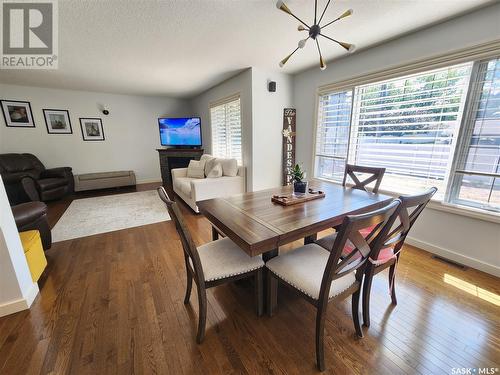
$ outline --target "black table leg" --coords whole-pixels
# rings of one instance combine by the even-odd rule
[[[313,234],[313,235],[308,236],[304,238],[304,242],[305,246],[307,244],[314,243],[317,239],[317,234]]]
[[[265,307],[264,305],[265,311],[270,311],[274,310],[274,309],[277,304],[277,291],[278,283],[271,280],[268,275],[268,269],[264,274],[264,291],[265,295],[264,297]],[[262,258],[264,262],[266,262],[277,256],[279,252],[278,247],[262,254]],[[272,309],[268,309],[268,304],[272,305]]]
[[[213,225],[212,228],[212,240],[215,241],[219,239],[219,234],[217,230]]]

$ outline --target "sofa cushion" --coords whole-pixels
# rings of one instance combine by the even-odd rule
[[[207,154],[205,154],[201,156],[200,161],[204,161],[205,162],[205,166],[204,173],[205,171],[205,176],[208,176],[208,174],[215,164],[214,161],[215,161],[215,157],[212,157],[214,156]]]
[[[37,181],[38,184],[41,190],[43,191],[57,188],[68,184],[68,182],[66,178],[48,178],[44,179],[41,179]]]
[[[186,177],[178,177],[174,179],[174,186],[176,190],[180,191],[184,194],[189,197],[191,197],[191,182],[192,178]]]
[[[237,176],[238,170],[237,160],[235,159],[228,159],[219,158],[215,159],[215,163],[217,163],[221,164],[224,176],[228,176],[233,177]]]
[[[27,158],[20,154],[3,154],[1,159],[2,167],[5,171],[10,173],[26,171],[34,168],[29,158]]]
[[[197,161],[192,159],[189,163],[187,171],[187,177],[192,178],[196,178],[200,179],[205,177],[205,169],[204,171],[205,165],[205,161],[203,160]]]
[[[212,155],[208,154],[204,154],[200,157],[200,161],[204,161],[207,162],[205,161],[215,158]]]
[[[11,207],[14,218],[17,226],[21,227],[27,224],[34,222],[47,213],[47,206],[42,202],[36,201],[38,202],[28,202],[16,205]]]
[[[206,177],[209,178],[217,178],[222,177],[223,173],[223,172],[221,164],[217,163],[209,172]]]

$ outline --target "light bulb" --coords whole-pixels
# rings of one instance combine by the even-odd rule
[[[349,9],[343,13],[339,18],[339,19],[347,17],[353,14],[353,10],[351,9]]]
[[[322,57],[320,57],[320,68],[321,70],[325,70],[326,69],[326,65]]]
[[[298,48],[304,48],[305,45],[307,41],[307,39],[302,39],[304,40],[300,40],[298,43]]]

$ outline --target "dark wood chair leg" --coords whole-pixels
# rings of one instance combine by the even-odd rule
[[[352,309],[353,321],[357,336],[359,337],[363,337],[363,333],[360,321],[360,311],[359,311],[361,296],[361,287],[360,285],[360,289],[352,295]]]
[[[395,289],[396,275],[395,276],[396,267],[396,263],[389,267],[389,286],[391,295],[392,303],[395,305],[397,305],[397,301]]]
[[[370,326],[370,298],[371,288],[373,277],[373,272],[370,272],[365,275],[363,286],[362,304],[363,316],[363,324],[366,328]]]
[[[263,268],[259,268],[255,273],[255,296],[256,310],[258,317],[262,316],[263,312],[264,297],[263,284]]]
[[[197,285],[199,305],[199,317],[197,337],[196,341],[200,345],[204,339],[207,313],[207,304],[206,291],[204,286]]]
[[[321,303],[318,307],[316,321],[316,355],[317,367],[319,371],[325,371],[324,346],[324,332],[325,320],[326,316],[327,302],[325,303]]]
[[[193,278],[189,271],[187,271],[187,283],[185,296],[184,300],[184,304],[188,304],[189,302],[192,288],[192,284]]]
[[[266,274],[267,288],[267,313],[269,317],[272,317],[273,315],[274,310],[277,304],[277,294],[278,282],[277,278],[273,275],[271,271],[267,270]]]

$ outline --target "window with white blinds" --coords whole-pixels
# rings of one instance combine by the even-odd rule
[[[377,167],[384,166],[386,171],[381,187],[386,190],[409,193],[435,186],[442,195],[445,191],[448,174],[453,156],[453,150],[460,125],[472,64],[459,65],[356,87],[354,93],[353,115],[349,159],[354,164]]]
[[[458,149],[453,177],[453,183],[450,187],[450,202],[474,206],[490,210],[500,210],[500,59],[493,59],[476,63],[472,80],[470,87],[469,104],[464,121],[460,145]]]
[[[315,164],[316,176],[319,177],[341,181],[343,177],[345,164],[347,158],[351,116],[352,96],[352,91],[341,91],[320,96],[319,101],[319,110],[318,125],[316,137],[316,157]]]
[[[210,112],[212,139],[212,153],[215,157],[228,158],[233,158],[237,160],[238,164],[242,164],[242,141],[241,118],[240,97],[233,97],[224,102],[220,102],[210,107]]]
[[[345,162],[366,166],[385,167],[386,171],[381,187],[386,190],[402,193],[411,193],[433,186],[438,187],[440,194],[444,195],[455,143],[459,128],[471,73],[472,63],[468,63],[355,87],[351,90],[336,92],[320,95],[319,100],[315,163],[315,176],[342,182]]]

